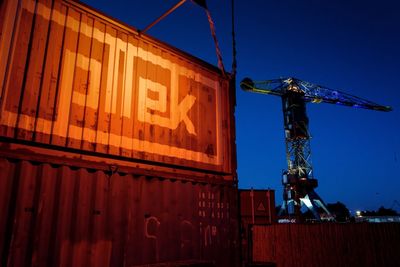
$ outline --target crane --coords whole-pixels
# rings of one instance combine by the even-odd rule
[[[295,78],[290,77],[261,81],[254,81],[249,78],[245,78],[241,81],[240,86],[244,91],[277,96],[281,97],[283,110],[284,126],[286,150],[287,170],[283,172],[282,178],[283,190],[283,201],[278,216],[286,216],[295,221],[301,221],[304,217],[302,212],[308,208],[315,220],[333,220],[333,216],[331,215],[324,202],[314,190],[318,185],[318,181],[314,178],[313,169],[311,162],[310,135],[308,126],[309,122],[306,112],[306,103],[326,103],[387,112],[393,109],[389,106],[383,106],[367,100],[336,90]]]

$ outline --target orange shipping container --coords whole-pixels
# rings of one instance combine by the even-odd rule
[[[147,175],[136,167],[121,166],[117,169],[107,170],[107,164],[76,160],[67,160],[56,157],[35,155],[13,149],[0,150],[0,266],[93,266],[98,267],[129,266],[209,266],[232,267],[239,266],[239,236],[237,214],[237,191],[230,181],[218,184],[202,182],[188,182],[160,172],[152,172]]]
[[[203,170],[224,174],[226,179],[231,179],[235,171],[233,108],[233,91],[228,80],[217,68],[187,54],[144,35],[139,35],[136,30],[103,15],[79,3],[65,0],[38,0],[6,1],[1,4],[0,15],[0,134],[2,138],[53,148],[65,148],[70,151],[79,151],[97,155],[106,154],[146,163],[155,163],[182,168]]]

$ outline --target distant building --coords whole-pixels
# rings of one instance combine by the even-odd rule
[[[357,222],[361,222],[378,223],[400,223],[400,216],[363,216],[359,215],[355,217],[355,221]]]

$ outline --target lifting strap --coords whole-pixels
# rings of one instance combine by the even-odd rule
[[[210,28],[213,39],[215,45],[217,58],[218,62],[218,66],[222,73],[224,77],[226,76],[225,69],[223,63],[221,50],[220,50],[217,38],[216,33],[215,25],[212,19],[211,14],[207,6],[206,1],[207,0],[191,0],[195,3],[204,8],[204,9],[206,13]]]

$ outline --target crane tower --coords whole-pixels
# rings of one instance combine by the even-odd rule
[[[374,110],[381,111],[392,111],[391,107],[379,105],[373,102],[339,91],[294,78],[284,78],[262,81],[253,81],[249,78],[246,78],[241,81],[240,85],[243,90],[257,93],[273,95],[281,97],[282,101],[286,149],[286,157],[288,169],[284,171],[282,179],[283,189],[283,202],[280,210],[279,215],[284,216],[288,216],[298,221],[302,219],[302,211],[303,207],[307,207],[311,212],[316,220],[329,219],[334,219],[331,215],[323,201],[314,190],[318,185],[317,179],[315,179],[311,162],[310,135],[308,126],[309,122],[306,112],[306,103],[327,103]]]

